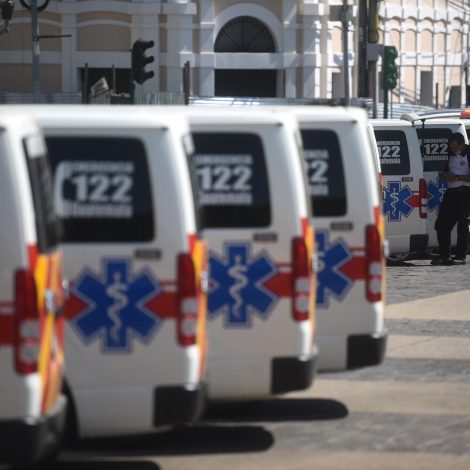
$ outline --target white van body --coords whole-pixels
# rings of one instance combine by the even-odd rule
[[[383,360],[387,335],[384,326],[384,308],[383,221],[380,210],[380,200],[377,167],[371,147],[367,118],[362,109],[319,107],[292,107],[299,124],[303,141],[304,155],[308,170],[309,192],[312,199],[313,216],[311,220],[315,228],[319,267],[317,278],[317,338],[319,350],[319,370],[343,370],[378,364]]]
[[[367,127],[368,133],[368,139],[375,167],[375,171],[378,176],[378,183],[379,197],[381,201],[381,205],[383,206],[383,199],[384,195],[383,188],[383,176],[381,166],[379,153],[373,127],[369,119]],[[389,242],[386,236],[385,229],[383,225],[383,249],[385,258],[388,257],[390,252],[389,247]],[[383,218],[382,219],[382,223],[384,223]]]
[[[385,231],[389,244],[389,257],[393,260],[403,260],[421,256],[426,251],[428,244],[427,215],[427,191],[426,182],[423,175],[423,167],[419,142],[415,130],[410,122],[396,119],[371,120],[375,135],[380,157],[383,177],[383,211],[385,223]]]
[[[287,114],[249,108],[196,108],[186,109],[195,145],[194,162],[199,181],[204,237],[209,247],[210,287],[208,306],[208,333],[209,341],[207,381],[209,398],[213,400],[241,400],[257,398],[309,387],[313,379],[317,350],[314,341],[314,294],[312,231],[308,221],[307,199],[299,145],[300,139],[295,119]]]
[[[378,151],[377,144],[375,136],[373,127],[370,119],[367,126],[368,132],[368,137],[369,144],[371,148],[371,152],[374,158],[373,159],[375,166],[376,173],[378,174],[379,190],[379,194],[382,194],[383,182],[383,176],[381,167],[380,156]]]
[[[428,250],[436,250],[438,246],[435,224],[439,208],[442,202],[447,185],[445,181],[440,179],[438,175],[440,171],[445,171],[448,158],[448,139],[452,133],[461,133],[465,138],[465,142],[468,143],[467,135],[463,121],[459,119],[445,118],[432,118],[426,119],[425,116],[423,120],[417,120],[413,123],[415,127],[422,150],[423,160],[423,172],[427,185],[428,198],[427,205],[427,228],[429,236]],[[452,244],[456,244],[456,226],[452,232]]]
[[[206,300],[204,290],[207,286],[205,245],[197,238],[194,202],[186,152],[193,151],[187,121],[182,117],[160,117],[152,108],[88,106],[41,106],[33,110],[45,132],[54,179],[55,206],[63,222],[65,234],[63,246],[65,274],[71,282],[71,293],[66,305],[66,352],[68,360],[66,379],[74,405],[79,437],[120,435],[149,432],[160,426],[192,421],[201,415],[205,397],[203,384],[206,346],[205,329]]]
[[[63,300],[61,255],[58,246],[60,236],[59,223],[53,211],[52,198],[52,181],[46,158],[46,148],[43,137],[34,121],[26,114],[4,107],[0,111],[0,214],[2,222],[0,233],[1,250],[0,255],[0,468],[5,463],[23,464],[40,460],[56,450],[64,429],[66,413],[66,398],[61,394],[64,360],[61,312]]]

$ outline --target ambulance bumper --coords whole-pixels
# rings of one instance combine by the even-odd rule
[[[65,428],[66,409],[67,401],[65,396],[61,395],[52,409],[44,416],[37,418],[26,418],[23,420],[5,421],[0,423],[0,434],[2,438],[0,441],[0,462],[6,462],[18,464],[37,461],[53,453],[59,447]]]
[[[383,362],[385,354],[386,344],[388,333],[386,332],[377,333],[368,335],[352,335],[348,337],[347,348],[347,369],[354,369],[364,367],[377,365]]]
[[[157,427],[169,425],[177,425],[197,421],[203,414],[207,400],[207,386],[203,383],[181,386],[158,387],[155,391],[154,398],[154,425]]]
[[[410,244],[409,251],[410,253],[423,252],[427,249],[428,245],[429,235],[427,234],[416,234],[414,235],[410,235]]]
[[[317,354],[295,357],[283,357],[273,358],[271,365],[271,394],[281,394],[296,390],[301,390],[309,388],[313,381],[317,363]]]

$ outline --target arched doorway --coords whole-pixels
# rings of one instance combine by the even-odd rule
[[[248,16],[240,16],[230,21],[222,28],[217,36],[214,47],[215,53],[275,53],[275,44],[272,34],[264,24],[256,18]],[[232,69],[215,69],[215,96],[275,97],[277,85],[277,69],[245,69],[241,68]]]

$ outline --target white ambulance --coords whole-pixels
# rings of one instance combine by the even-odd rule
[[[298,120],[303,141],[304,157],[307,165],[309,188],[313,211],[311,220],[315,227],[315,238],[319,261],[316,302],[318,327],[317,336],[319,351],[319,370],[343,370],[379,364],[383,361],[387,335],[384,326],[384,246],[383,219],[381,215],[377,165],[374,161],[366,115],[362,110],[356,109],[311,106],[291,108]]]
[[[188,160],[193,149],[187,121],[182,117],[159,117],[151,107],[52,107],[40,107],[34,111],[45,132],[54,179],[55,206],[64,226],[64,269],[71,282],[70,296],[65,307],[66,327],[67,382],[79,436],[83,437],[131,434],[149,432],[159,427],[193,421],[201,414],[205,399],[204,377],[206,356],[207,256],[204,243],[199,237]]]
[[[410,115],[403,115],[402,119],[412,122],[416,130],[420,144],[423,164],[423,172],[427,187],[427,229],[429,236],[429,241],[428,245],[429,251],[436,251],[438,247],[437,237],[434,225],[437,218],[437,214],[447,187],[446,182],[438,177],[440,171],[445,171],[447,165],[448,155],[448,139],[452,134],[458,132],[465,136],[465,142],[468,143],[466,130],[462,120],[453,118],[443,118],[438,115],[433,115],[419,116],[412,114]],[[456,229],[454,228],[452,235],[452,243],[455,244],[456,240]]]
[[[0,467],[5,463],[21,464],[39,460],[55,452],[63,434],[66,412],[66,399],[61,393],[64,363],[62,321],[60,314],[63,306],[63,296],[61,254],[58,248],[60,233],[60,224],[53,211],[52,192],[52,180],[46,158],[46,149],[43,137],[34,121],[26,115],[4,107],[0,112],[0,214],[2,222],[0,233],[1,250],[0,255]]]
[[[458,117],[462,119],[468,135],[470,128],[470,109],[465,109],[460,112]]]
[[[209,250],[210,286],[208,305],[208,331],[209,343],[207,379],[209,398],[213,400],[240,400],[253,399],[309,387],[313,379],[317,350],[314,341],[314,311],[313,232],[308,220],[308,202],[300,152],[300,138],[295,120],[292,116],[265,110],[217,107],[208,109],[192,108],[187,111],[195,146],[193,161],[199,178],[201,217]]]
[[[420,258],[426,251],[428,244],[427,215],[427,185],[423,175],[423,167],[419,142],[415,130],[410,122],[396,119],[371,120],[380,157],[383,177],[383,213],[385,221],[385,231],[389,245],[388,260],[398,262],[414,258]]]

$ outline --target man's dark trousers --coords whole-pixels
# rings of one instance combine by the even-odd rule
[[[468,226],[466,218],[470,200],[470,187],[463,186],[456,188],[448,188],[445,193],[438,215],[435,225],[439,247],[439,255],[441,259],[445,259],[449,257],[450,253],[451,235],[452,230],[456,223],[459,222],[457,228],[457,235],[456,258],[465,258],[467,248]]]

